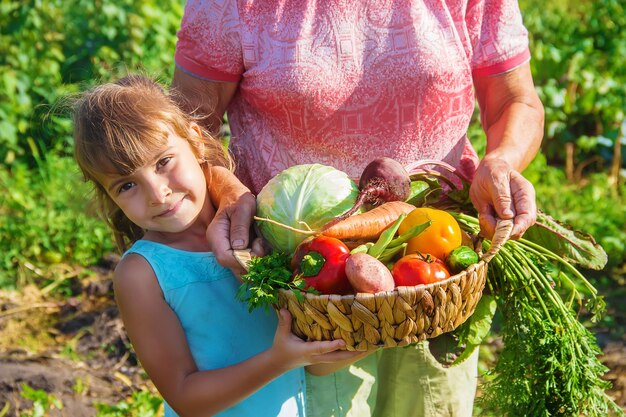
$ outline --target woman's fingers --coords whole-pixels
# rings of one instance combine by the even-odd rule
[[[263,257],[271,252],[271,248],[268,242],[264,239],[259,237],[260,238],[256,238],[252,241],[251,248],[251,252],[252,256]]]
[[[223,266],[231,269],[239,273],[245,272],[233,255],[233,249],[242,249],[247,248],[250,242],[250,234],[251,226],[256,209],[256,201],[253,195],[249,192],[242,195],[235,201],[225,206],[218,209],[213,220],[208,227],[206,234],[210,249],[214,254],[218,262]],[[254,254],[258,255],[262,247],[257,245],[257,252]]]
[[[239,263],[234,256],[231,248],[230,237],[231,222],[227,213],[223,210],[217,212],[213,220],[209,225],[206,232],[206,235],[210,251],[215,255],[216,259],[221,265],[239,273],[245,272],[244,268]]]
[[[522,236],[524,232],[536,222],[537,215],[537,211],[535,195],[535,190],[531,183],[516,171],[511,171],[511,192],[515,207],[515,214],[514,226],[511,234],[511,238],[518,239]]]
[[[233,249],[244,249],[248,247],[249,241],[250,230],[253,218],[256,212],[256,201],[253,195],[249,192],[244,194],[232,205],[227,210],[230,215],[230,244]]]
[[[496,219],[497,214],[495,210],[494,199],[496,184],[501,178],[491,166],[491,162],[482,161],[476,172],[470,188],[470,197],[477,211],[482,235],[488,238],[492,237],[495,231]]]
[[[535,193],[532,184],[519,173],[511,168],[504,160],[490,160],[482,163],[476,173],[470,191],[470,196],[478,213],[482,234],[489,238],[493,237],[497,219],[514,219],[514,227],[510,237],[514,239],[520,238],[527,229],[534,224],[536,217]]]

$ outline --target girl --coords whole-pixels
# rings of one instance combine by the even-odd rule
[[[114,273],[114,289],[121,316],[139,360],[165,400],[165,415],[206,416],[217,413],[221,416],[304,416],[304,376],[301,366],[319,364],[311,371],[325,373],[356,357],[355,353],[339,351],[344,341],[304,342],[290,332],[290,315],[285,309],[279,313],[278,328],[276,317],[259,310],[249,313],[247,307],[234,299],[239,283],[231,271],[220,266],[208,250],[206,231],[216,212],[209,195],[219,195],[219,188],[233,179],[222,177],[230,164],[219,142],[209,136],[175,104],[170,94],[153,81],[143,76],[128,76],[115,83],[101,85],[88,92],[77,101],[75,111],[75,157],[86,179],[93,182],[104,216],[113,230],[118,245],[125,253]]]

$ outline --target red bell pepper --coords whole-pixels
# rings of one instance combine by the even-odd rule
[[[350,254],[349,248],[344,243],[337,239],[321,235],[311,239],[307,239],[300,244],[296,250],[292,262],[292,266],[294,269],[294,276],[302,274],[306,284],[323,294],[346,294],[354,292],[348,280],[345,271],[346,261]]]

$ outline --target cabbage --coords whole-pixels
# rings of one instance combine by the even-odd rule
[[[358,196],[359,191],[357,185],[343,172],[329,166],[318,164],[293,165],[272,178],[259,193],[257,197],[257,217],[268,218],[285,225],[304,230],[318,230],[335,217],[349,210],[354,204]],[[262,235],[272,246],[276,250],[292,254],[299,243],[309,235],[292,231],[271,223],[257,220],[257,225]]]

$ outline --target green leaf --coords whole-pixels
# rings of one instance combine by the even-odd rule
[[[393,238],[400,225],[407,215],[403,212],[398,218],[391,226],[381,233],[376,243],[368,249],[367,253],[372,256],[378,259],[382,255],[383,251],[388,247],[393,240]]]
[[[575,230],[569,225],[559,221],[540,211],[537,217],[537,223],[532,227],[528,229],[524,235],[524,239],[535,243],[556,254],[571,263],[576,264],[589,269],[601,270],[607,263],[607,255],[603,248],[597,243],[591,235],[580,231]]]
[[[424,205],[428,196],[432,190],[431,184],[423,180],[415,180],[411,181],[410,188],[410,194],[406,201],[408,203],[416,206],[420,206]]]
[[[419,207],[431,205],[440,200],[443,190],[439,180],[436,176],[423,173],[411,174],[411,189],[410,194],[406,201],[408,203]]]
[[[495,298],[489,295],[483,295],[479,301],[474,312],[462,326],[463,328],[460,334],[460,343],[466,343],[466,348],[454,362],[453,365],[459,364],[468,358],[473,352],[475,348],[479,346],[490,331],[492,320],[496,310],[497,304]]]

